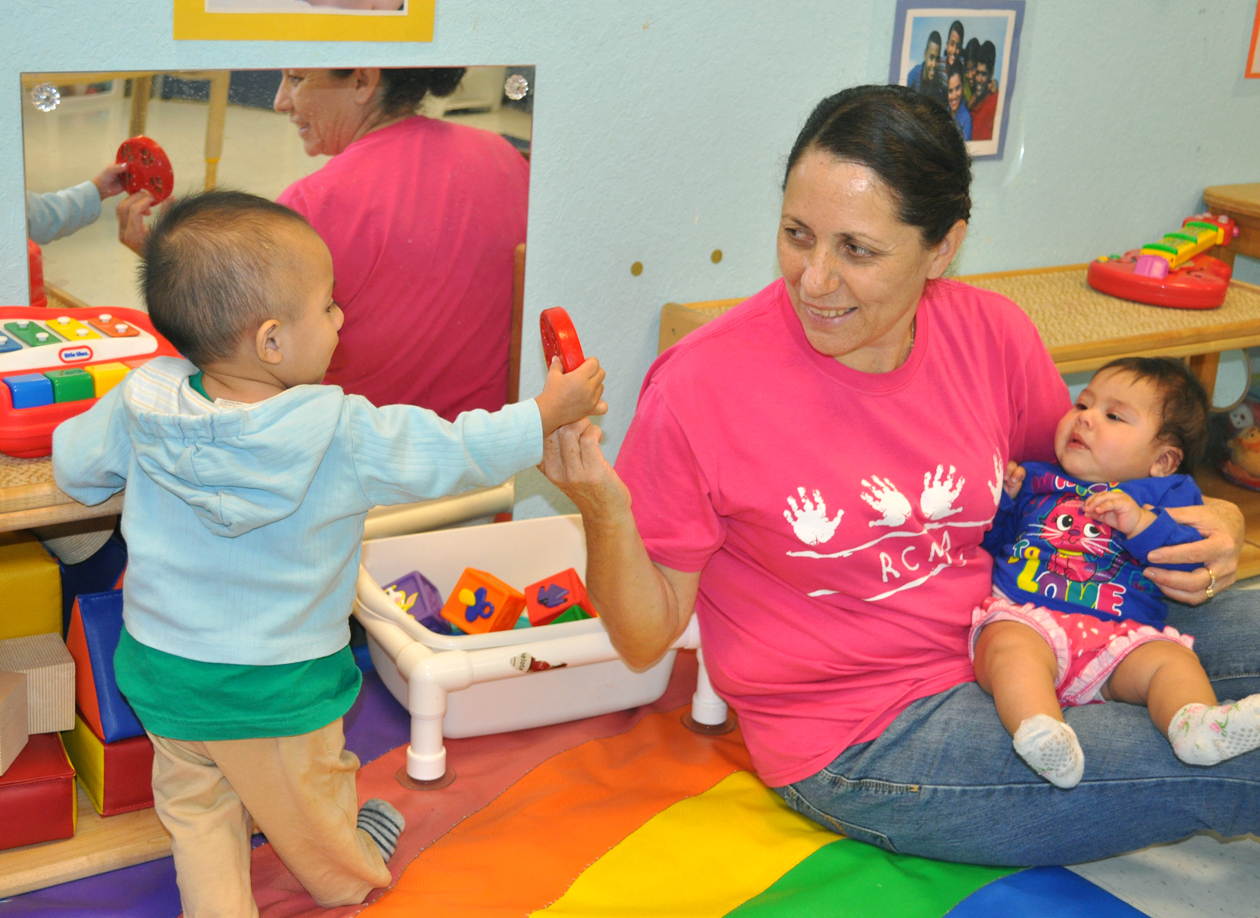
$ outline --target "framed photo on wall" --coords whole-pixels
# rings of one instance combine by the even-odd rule
[[[889,83],[912,87],[943,105],[955,120],[973,158],[1002,158],[1016,76],[1020,32],[1024,14],[1025,0],[959,0],[937,3],[916,0],[898,0],[891,56]]]
[[[174,39],[251,40],[432,41],[435,0],[172,0],[174,13]]]

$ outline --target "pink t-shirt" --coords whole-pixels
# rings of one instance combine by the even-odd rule
[[[451,420],[462,410],[502,408],[506,397],[514,250],[526,237],[528,163],[498,134],[417,116],[360,137],[316,172],[286,188],[277,200],[304,215],[330,248],[336,282],[334,297],[345,312],[345,324],[325,380],[378,405],[404,403],[424,406]]]
[[[738,713],[753,762],[765,782],[779,787],[814,774],[850,745],[875,738],[910,702],[974,679],[966,647],[972,610],[991,590],[991,558],[979,545],[994,516],[1006,460],[1051,459],[1055,424],[1070,405],[1065,386],[1028,317],[1004,297],[953,281],[931,283],[918,308],[915,346],[906,364],[887,374],[860,373],[812,350],[780,280],[662,354],[649,372],[616,466],[633,494],[633,512],[652,560],[680,571],[702,571],[697,607],[706,661],[714,686]]]

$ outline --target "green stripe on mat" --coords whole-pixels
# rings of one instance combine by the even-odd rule
[[[816,918],[821,915],[890,918],[941,918],[959,902],[986,884],[1014,872],[1019,868],[997,868],[948,863],[886,852],[872,845],[843,838],[818,850],[784,875],[763,892],[728,913],[727,918]]]

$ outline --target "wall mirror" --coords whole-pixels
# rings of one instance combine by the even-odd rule
[[[318,179],[354,193],[348,206],[345,197],[306,195],[307,206],[341,207],[346,219],[373,228],[396,242],[405,235],[414,247],[402,255],[365,248],[338,264],[337,230],[325,215],[305,214],[333,249],[339,299],[346,301],[347,324],[337,356],[349,345],[362,349],[366,343],[352,341],[356,309],[361,316],[370,311],[367,303],[353,301],[361,289],[372,299],[370,312],[430,309],[434,301],[449,306],[461,297],[488,299],[484,290],[474,289],[491,261],[494,274],[509,276],[519,305],[523,283],[524,224],[532,136],[533,67],[462,67],[435,71],[387,70],[399,84],[398,74],[446,74],[433,78],[417,111],[426,121],[477,129],[495,136],[493,150],[480,147],[465,157],[462,142],[440,147],[436,134],[415,134],[414,153],[379,143],[352,171],[338,126],[359,111],[329,111],[337,92],[320,94],[309,90],[342,88],[373,70],[119,71],[110,73],[28,73],[21,76],[28,230],[33,227],[32,196],[57,192],[93,179],[114,162],[121,142],[140,133],[153,139],[169,155],[175,197],[209,187],[238,189],[277,200],[296,182]],[[52,305],[143,308],[136,281],[138,257],[120,243],[116,210],[129,197],[125,191],[102,200],[100,216],[92,224],[42,245],[43,272]],[[500,284],[492,299],[499,314],[484,328],[462,329],[493,351],[491,362],[506,371],[512,291]],[[409,266],[445,258],[450,269],[423,280],[378,284],[384,274],[401,277]],[[423,333],[466,356],[470,342],[436,325]],[[478,404],[477,397],[427,405],[444,414]],[[468,383],[496,388],[517,372],[496,372],[496,382]],[[378,401],[417,401],[412,397],[383,399],[379,389],[361,392]],[[395,130],[393,125],[361,135],[362,143]],[[460,373],[453,358],[448,368],[441,359],[433,372]],[[391,182],[401,172],[411,177],[403,186]],[[406,222],[423,212],[421,227]],[[311,142],[323,123],[325,139]],[[453,193],[449,181],[467,180]],[[466,200],[468,195],[483,194],[483,201]]]

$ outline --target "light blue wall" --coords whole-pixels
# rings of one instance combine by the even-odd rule
[[[607,441],[614,454],[632,414],[636,391],[655,349],[660,304],[750,294],[775,277],[774,238],[782,161],[800,123],[818,98],[845,85],[886,80],[894,13],[890,0],[705,0],[645,2],[438,0],[435,41],[429,45],[173,42],[170,0],[0,0],[0,59],[6,91],[0,94],[0,302],[26,302],[18,75],[21,71],[358,65],[538,65],[525,327],[543,308],[563,304],[573,316],[588,353],[601,357],[609,373]],[[973,225],[957,270],[966,273],[1076,262],[1134,245],[1199,208],[1204,185],[1260,180],[1260,82],[1241,79],[1255,0],[1109,0],[1028,0],[1006,158],[975,166]],[[546,486],[526,480],[520,513],[534,516],[561,505]],[[522,393],[537,392],[543,367],[537,339],[527,333]],[[646,268],[638,278],[628,270],[636,260]],[[708,256],[717,247],[725,256],[716,266]]]

